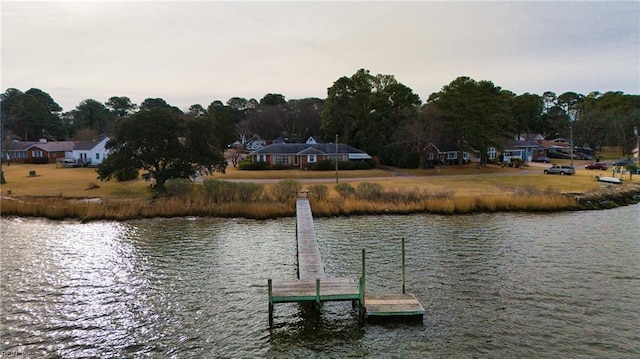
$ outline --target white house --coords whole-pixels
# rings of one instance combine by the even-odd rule
[[[66,156],[72,158],[81,163],[85,163],[91,166],[98,166],[108,155],[108,151],[104,148],[109,138],[105,136],[102,136],[95,141],[91,142],[76,142],[74,147],[70,154]]]

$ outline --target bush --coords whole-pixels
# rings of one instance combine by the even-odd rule
[[[340,184],[336,184],[334,188],[338,194],[342,197],[349,197],[355,194],[355,190],[350,184],[346,183],[338,183]]]
[[[328,196],[328,187],[325,185],[313,185],[308,188],[311,197],[317,200],[325,200]]]
[[[298,181],[292,180],[281,180],[273,187],[273,191],[278,201],[286,201],[290,199],[295,197],[300,190],[302,186]]]
[[[384,190],[382,186],[377,183],[361,182],[357,187],[356,192],[356,196],[361,199],[372,201],[373,200],[381,200],[384,194]]]
[[[310,170],[324,171],[328,171],[335,170],[335,161],[331,160],[324,160],[318,162],[314,164],[309,165],[308,168]]]
[[[509,163],[509,167],[511,167],[518,168],[522,166],[523,162],[522,160],[518,158],[513,158],[515,159],[511,159]]]
[[[164,186],[167,194],[171,196],[183,196],[191,192],[193,188],[192,183],[187,179],[181,178],[173,179],[166,181]]]
[[[250,202],[257,201],[260,197],[264,191],[264,187],[262,184],[254,183],[234,183],[235,189],[236,187],[237,199],[244,202]]]
[[[338,161],[338,170],[367,170],[373,168],[375,168],[376,164],[373,160],[355,161]],[[324,160],[316,163],[310,164],[307,167],[307,169],[317,171],[331,171],[335,170],[336,161],[330,160]]]
[[[354,162],[350,161],[339,161],[338,164],[339,170],[352,170],[356,169],[356,166]]]
[[[280,170],[291,169],[292,167],[287,165],[281,164],[276,164],[269,167],[268,168],[268,169],[273,170]]]
[[[115,177],[117,181],[122,182],[135,179],[138,177],[139,173],[138,169],[128,168],[124,168],[126,169],[121,169],[115,172]]]
[[[265,162],[253,162],[249,156],[238,163],[238,168],[241,170],[264,170],[268,169],[268,164]]]
[[[227,181],[208,179],[203,182],[203,187],[208,197],[215,203],[219,203],[236,201],[249,202],[258,200],[264,191],[264,187],[262,184],[252,183],[236,183]]]

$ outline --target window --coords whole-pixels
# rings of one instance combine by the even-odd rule
[[[308,155],[307,157],[307,161],[308,163],[312,163],[316,162],[316,155]]]
[[[447,155],[447,159],[457,159],[457,152],[448,152]]]
[[[487,152],[489,160],[490,159],[492,159],[492,160],[497,158],[497,149],[494,147],[490,147]]]
[[[34,150],[33,152],[32,150],[32,157],[36,158],[40,158],[44,156],[43,155],[42,151],[38,151]]]
[[[427,160],[431,161],[434,160],[434,154],[433,152],[429,152],[427,155]]]
[[[275,158],[275,164],[288,165],[289,163],[289,156],[287,155],[276,155]]]
[[[100,158],[100,154],[98,153],[96,153],[96,160],[99,160]]]
[[[262,154],[258,154],[260,155],[257,155],[257,162],[266,162],[266,155]]]

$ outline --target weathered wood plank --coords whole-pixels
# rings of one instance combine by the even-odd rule
[[[297,198],[296,207],[297,232],[298,250],[298,267],[299,279],[304,280],[308,279],[325,278],[324,268],[320,253],[313,221],[313,218],[308,198]]]
[[[357,300],[359,297],[359,291],[358,287],[354,282],[347,278],[340,278],[336,279],[330,279],[320,280],[320,292],[318,296],[315,280],[277,281],[273,281],[270,297],[272,302],[289,302],[312,301],[324,301],[347,300]]]
[[[364,305],[367,316],[409,316],[422,315],[426,312],[423,307],[414,295],[410,294],[377,294],[375,295],[367,295],[364,301]]]

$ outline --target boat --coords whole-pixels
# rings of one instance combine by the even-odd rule
[[[620,184],[622,183],[620,179],[619,178],[603,176],[596,176],[597,180],[598,181],[608,183],[616,184]]]

